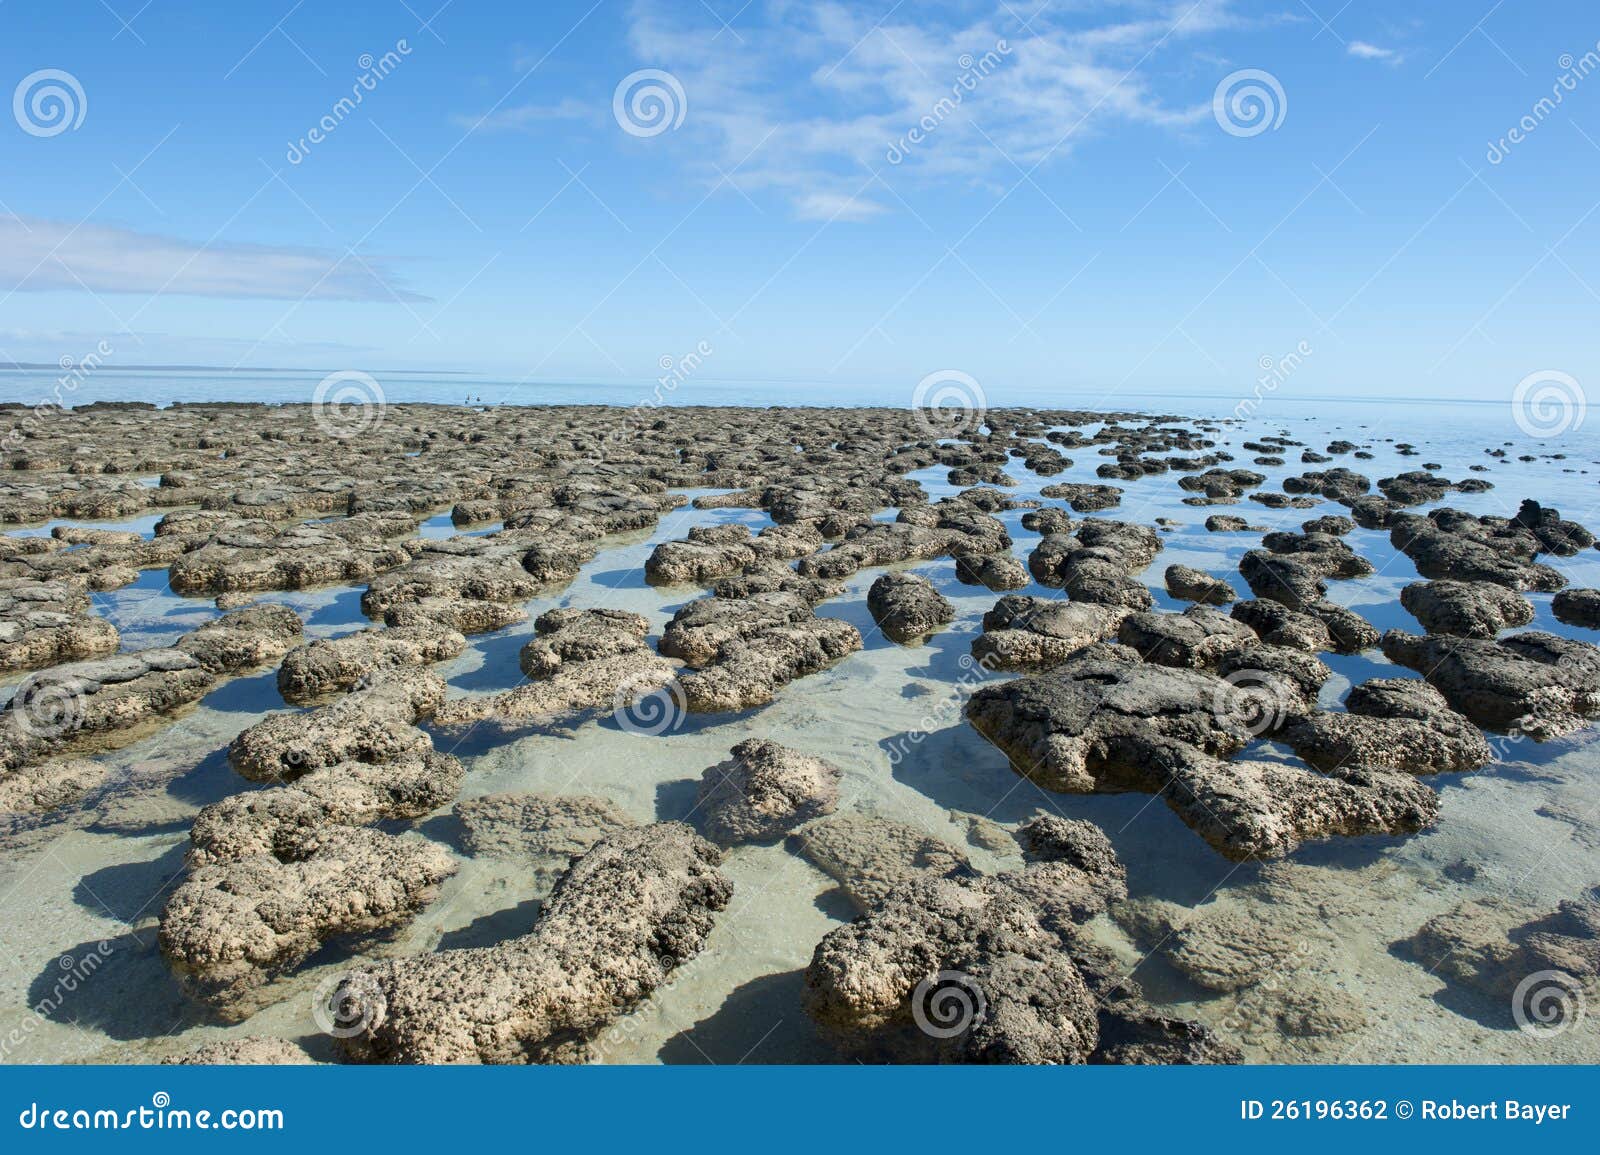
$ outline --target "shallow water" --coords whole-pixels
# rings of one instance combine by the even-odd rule
[[[969,646],[996,594],[956,582],[949,558],[905,567],[928,576],[957,607],[958,619],[919,647],[896,646],[877,630],[865,608],[866,589],[883,570],[863,571],[818,612],[856,624],[867,646],[831,670],[791,683],[771,706],[742,714],[688,717],[656,737],[627,730],[606,714],[561,728],[504,733],[489,726],[435,739],[468,764],[463,797],[508,790],[603,794],[640,821],[688,817],[698,776],[744,737],[767,737],[832,760],[844,769],[842,808],[876,812],[926,828],[962,848],[981,869],[1013,867],[1021,860],[968,841],[969,815],[1011,828],[1042,810],[1097,821],[1128,866],[1131,892],[1210,909],[1237,908],[1303,945],[1271,982],[1222,996],[1200,990],[1160,957],[1145,959],[1109,919],[1096,921],[1096,935],[1127,960],[1153,1000],[1224,1030],[1254,1060],[1600,1062],[1600,1035],[1591,1019],[1555,1038],[1518,1032],[1505,1006],[1450,988],[1391,947],[1430,917],[1469,897],[1503,894],[1549,907],[1600,881],[1600,758],[1588,732],[1555,742],[1496,741],[1501,761],[1473,774],[1441,777],[1443,812],[1435,829],[1407,839],[1346,839],[1305,847],[1275,874],[1305,902],[1267,904],[1250,886],[1262,868],[1222,860],[1153,797],[1051,795],[1020,776],[960,718],[965,694],[987,677],[969,661]],[[155,920],[180,873],[189,824],[199,808],[242,787],[221,753],[234,734],[283,705],[271,672],[223,684],[178,722],[105,759],[130,772],[128,786],[87,830],[65,824],[20,837],[0,861],[0,918],[8,948],[0,981],[0,1060],[16,1062],[147,1061],[233,1034],[280,1034],[332,1057],[312,1018],[313,987],[353,958],[491,943],[531,926],[546,882],[511,863],[466,857],[437,902],[384,944],[329,948],[273,989],[278,1001],[242,1025],[217,1027],[178,991],[155,947]],[[828,878],[782,844],[734,849],[725,864],[736,893],[702,953],[599,1043],[605,1062],[834,1061],[799,1006],[801,973],[821,937],[854,913]],[[1249,424],[1225,432],[1238,464],[1268,474],[1267,490],[1308,469],[1346,465],[1375,479],[1437,461],[1449,478],[1487,477],[1497,488],[1439,503],[1506,516],[1530,496],[1594,527],[1600,443],[1571,436],[1541,451],[1497,408],[1288,402],[1274,397]],[[682,509],[664,516],[652,532],[615,537],[560,595],[529,603],[530,621],[473,641],[465,656],[436,668],[458,694],[490,693],[521,681],[516,657],[539,612],[557,605],[623,607],[648,615],[657,635],[676,608],[704,591],[646,586],[641,569],[653,546],[703,523],[768,524],[760,511]],[[1236,562],[1260,535],[1206,533],[1206,515],[1231,512],[1267,528],[1286,528],[1341,507],[1275,511],[1252,504],[1190,508],[1170,475],[1123,483],[1124,503],[1102,516],[1150,524],[1162,516],[1179,522],[1145,576],[1160,608],[1183,609],[1161,589],[1161,571],[1179,561],[1228,578],[1242,591]],[[210,601],[175,597],[153,570],[132,587],[95,596],[101,612],[122,628],[127,649],[165,644],[217,612]],[[1332,596],[1380,626],[1419,629],[1397,600],[1417,571],[1383,533],[1357,529],[1347,540],[1379,568],[1371,578],[1332,583]],[[1270,1024],[1282,992],[1315,987],[1344,991],[1365,1007],[1366,1024],[1338,1037],[1300,1040]],[[1339,436],[1371,447],[1375,461],[1339,457],[1326,466],[1253,467],[1240,442],[1282,432],[1318,450]],[[359,587],[267,595],[299,611],[314,638],[360,628]],[[1335,706],[1350,684],[1375,676],[1415,676],[1372,653],[1323,657],[1335,671],[1322,700]],[[1095,481],[1096,453],[1076,450],[1072,470],[1044,479],[1012,460],[1019,498],[1057,481]],[[1600,586],[1600,552],[1546,559],[1578,586]],[[1553,620],[1549,595],[1534,594],[1536,629],[1596,639]],[[449,812],[422,822],[421,831],[460,851]],[[1014,511],[1001,513],[1024,559],[1037,541]],[[955,491],[940,468],[916,474],[933,499]],[[1172,401],[1161,412],[1228,412],[1233,404]],[[1421,446],[1421,456],[1402,457],[1374,431]],[[452,534],[447,508],[423,526],[427,536]],[[1518,462],[1514,456],[1552,449],[1568,459]],[[1551,806],[1576,818],[1569,823],[1535,813]],[[63,995],[63,975],[93,971]],[[1509,461],[1483,454],[1510,439]],[[147,531],[153,517],[119,524]]]

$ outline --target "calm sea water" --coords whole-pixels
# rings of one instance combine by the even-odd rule
[[[1244,412],[1264,422],[1291,421],[1333,413],[1356,429],[1372,429],[1401,441],[1458,429],[1477,435],[1531,439],[1516,423],[1510,388],[1504,399],[1466,400],[1453,396],[1419,397],[1397,388],[1391,396],[1354,395],[1297,389],[1292,378],[1269,390],[1247,381],[1233,392],[1211,386],[1190,391],[1158,392],[1112,391],[1093,386],[1025,390],[987,381],[978,387],[989,406],[1034,406],[1161,413],[1218,418],[1234,415],[1242,401],[1254,406]],[[482,375],[381,371],[371,374],[388,403],[516,405],[596,404],[629,407],[638,405],[861,406],[905,407],[912,404],[916,382],[875,385],[796,381],[741,383],[666,376],[662,382],[550,383]],[[72,371],[0,370],[0,401],[36,405],[57,398],[70,407],[101,401],[142,401],[162,406],[175,402],[249,401],[276,404],[311,403],[325,375],[311,371],[236,371],[184,369]],[[1562,430],[1547,442],[1586,443],[1600,456],[1600,439],[1585,433],[1581,411],[1566,405],[1559,420],[1529,423],[1535,429]]]

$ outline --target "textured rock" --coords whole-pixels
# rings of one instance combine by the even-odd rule
[[[1534,989],[1521,991],[1522,999],[1516,1010],[1535,1026],[1573,1025],[1574,1001],[1600,991],[1600,888],[1593,888],[1576,899],[1561,901],[1554,912],[1543,912],[1530,905],[1496,897],[1469,901],[1430,919],[1404,944],[1417,962],[1448,982],[1461,984],[1499,1000],[1514,996],[1524,982],[1534,981]],[[1560,1015],[1554,1022],[1545,1016]],[[1555,1006],[1556,998],[1567,1005]]]
[[[1213,666],[1221,654],[1239,646],[1257,641],[1256,635],[1249,627],[1214,609],[1195,605],[1181,614],[1146,611],[1132,614],[1120,623],[1117,635],[1118,642],[1136,651],[1144,661],[1160,665],[1184,668],[1203,668]]]
[[[955,618],[954,608],[925,577],[907,573],[884,574],[875,580],[868,592],[868,607],[874,619],[889,638],[903,644],[919,640]]]
[[[815,1022],[843,1051],[860,1057],[918,1062],[1010,1063],[1078,1063],[1086,1061],[1098,1042],[1096,1005],[1071,958],[1054,935],[1044,929],[1026,902],[1010,891],[967,886],[947,879],[914,882],[874,913],[830,933],[820,943],[806,972],[804,1006]]]
[[[1022,588],[1030,584],[1031,579],[1026,567],[1016,557],[1006,554],[958,554],[955,559],[955,575],[958,581],[970,585],[980,585],[990,590],[997,591]]]
[[[41,582],[22,579],[0,580],[0,672],[36,669],[64,662],[88,659],[115,652],[120,644],[120,634],[110,622],[92,614],[87,596],[80,585],[70,581]]]
[[[534,621],[537,637],[524,646],[519,659],[521,670],[531,678],[549,678],[569,662],[583,662],[646,651],[649,622],[641,615],[625,611],[595,608],[591,609],[555,609],[547,612]]]
[[[707,769],[700,781],[696,806],[707,837],[722,846],[776,839],[805,823],[834,811],[838,802],[841,771],[831,763],[765,740],[749,739],[733,747],[730,758]]]
[[[1167,568],[1164,575],[1165,586],[1170,595],[1181,600],[1216,606],[1227,605],[1237,599],[1237,594],[1227,582],[1188,566],[1172,565]]]
[[[182,1055],[163,1059],[163,1065],[242,1065],[255,1066],[278,1065],[308,1065],[316,1063],[298,1044],[279,1038],[256,1036],[248,1036],[206,1044]]]
[[[1491,582],[1515,590],[1554,591],[1567,583],[1555,569],[1534,560],[1544,545],[1534,533],[1524,527],[1504,519],[1477,517],[1450,508],[1432,511],[1426,518],[1402,513],[1389,519],[1391,543],[1412,560],[1421,576],[1430,579]]]
[[[852,902],[864,912],[874,909],[898,886],[922,878],[972,877],[974,873],[966,857],[948,844],[918,828],[891,819],[856,813],[836,814],[807,825],[796,837],[798,848],[807,859],[838,882]]]
[[[1015,595],[1000,598],[983,619],[984,632],[972,642],[972,655],[988,670],[1038,670],[1056,664],[1083,647],[1111,636],[1130,611],[1128,607]]]
[[[1552,610],[1556,618],[1565,624],[1593,629],[1600,628],[1600,589],[1567,589],[1556,593],[1552,600]],[[1510,624],[1526,624],[1522,622]]]
[[[695,713],[743,710],[768,704],[784,686],[796,678],[821,671],[863,646],[859,632],[846,622],[812,616],[807,608],[808,617],[785,624],[774,624],[726,641],[716,650],[713,662],[680,677],[676,685],[685,708]],[[664,637],[661,648],[665,651],[667,643]]]
[[[414,723],[433,714],[443,702],[447,690],[442,680],[428,671],[397,668],[375,676],[365,687],[327,706],[309,712],[272,715],[239,734],[227,749],[233,769],[250,780],[288,782],[318,769],[350,761],[380,763],[431,750],[431,741]]]
[[[1162,547],[1158,536],[1150,527],[1102,519],[1089,519],[1079,524],[1074,535],[1047,535],[1029,557],[1029,570],[1040,584],[1065,590],[1071,600],[1146,609],[1153,603],[1149,590],[1132,576],[1148,566]]]
[[[1492,638],[1505,629],[1529,624],[1535,615],[1532,604],[1516,591],[1492,582],[1435,580],[1408,584],[1401,592],[1401,605],[1415,617],[1429,634],[1446,634],[1478,638]]]
[[[260,987],[276,975],[294,968],[331,937],[385,930],[405,922],[437,896],[439,884],[455,872],[457,866],[441,846],[412,836],[399,837],[363,828],[333,825],[298,841],[295,857],[285,862],[268,852],[195,870],[173,892],[161,917],[160,948],[186,992],[229,1020],[245,1017],[255,1009],[252,1001]]]
[[[1347,697],[1345,713],[1316,711],[1293,718],[1277,735],[1311,766],[1324,771],[1347,765],[1384,767],[1422,774],[1478,769],[1494,759],[1491,749],[1476,725],[1449,708],[1444,696],[1424,682],[1412,679],[1373,679],[1354,688]]]
[[[308,704],[351,690],[380,671],[431,664],[459,656],[466,648],[466,638],[457,630],[430,622],[423,625],[365,630],[330,640],[318,640],[287,653],[278,672],[278,689],[288,703]]]
[[[118,771],[102,763],[81,759],[61,759],[21,767],[0,776],[0,814],[43,814],[77,803],[115,778]]]
[[[1199,671],[1137,664],[1125,648],[1091,647],[1044,674],[978,690],[967,705],[967,720],[1008,756],[1015,770],[1047,789],[1078,793],[1136,791],[1160,794],[1174,812],[1219,852],[1231,858],[1282,857],[1308,839],[1378,833],[1412,833],[1437,818],[1438,800],[1430,789],[1406,775],[1363,767],[1343,767],[1325,774],[1281,763],[1224,761],[1261,733],[1269,733],[1305,700],[1295,680],[1267,669],[1227,680]]]
[[[362,1061],[421,1063],[468,1062],[503,1063],[569,1060],[581,1057],[584,1042],[668,980],[673,970],[698,954],[733,889],[717,867],[718,851],[681,824],[666,823],[613,833],[578,860],[544,904],[538,922],[527,935],[487,948],[448,951],[381,962],[347,976],[344,996],[361,1009],[360,1031],[338,1041],[347,1056]]]
[[[1484,729],[1525,734],[1540,741],[1579,729],[1587,718],[1600,714],[1600,651],[1590,644],[1531,630],[1495,641],[1444,636],[1417,637],[1394,629],[1383,635],[1383,651],[1390,660],[1418,671],[1456,710]]]
[[[191,829],[188,861],[191,868],[243,860],[264,853],[289,862],[301,857],[301,846],[318,839],[324,828],[335,825],[364,826],[383,820],[417,819],[451,802],[466,771],[453,756],[430,752],[383,764],[346,762],[320,768],[304,775],[288,786],[234,795],[202,808]]]
[[[458,802],[455,811],[464,828],[464,846],[471,855],[517,859],[574,859],[611,834],[637,824],[608,799],[584,795],[504,794],[479,797]]]

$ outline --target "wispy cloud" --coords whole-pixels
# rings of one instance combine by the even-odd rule
[[[1383,47],[1359,40],[1351,40],[1347,46],[1348,54],[1357,58],[1382,61],[1393,65],[1397,65],[1403,62],[1403,56],[1395,50]]]
[[[799,216],[861,220],[882,210],[881,204],[853,199],[875,172],[891,183],[914,178],[978,183],[1016,180],[1017,172],[1066,155],[1086,138],[1130,124],[1181,129],[1210,117],[1209,102],[1171,104],[1155,91],[1154,81],[1185,41],[1237,23],[1226,0],[1141,0],[1122,9],[1134,15],[1118,21],[1087,22],[1078,6],[1026,15],[1013,5],[961,6],[959,19],[924,6],[871,13],[836,2],[752,6],[736,24],[738,39],[694,6],[637,0],[630,12],[630,43],[639,64],[670,70],[684,86],[690,110],[680,138],[687,164],[702,164],[709,184],[727,180],[746,192],[767,188],[788,197]],[[924,135],[915,148],[903,147],[914,129]]]
[[[216,241],[208,244],[111,225],[0,214],[0,293],[19,291],[86,290],[101,293],[181,294],[236,298],[416,302],[430,299],[410,291],[382,260],[309,248]]]
[[[586,121],[599,123],[609,114],[609,110],[587,104],[574,98],[566,98],[552,105],[529,104],[499,108],[482,115],[463,115],[452,118],[461,128],[474,132],[515,131],[532,131],[557,122]]]

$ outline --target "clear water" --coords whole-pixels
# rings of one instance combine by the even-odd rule
[[[1125,959],[1153,998],[1229,1033],[1253,1060],[1600,1062],[1595,1020],[1552,1039],[1517,1032],[1504,1006],[1446,985],[1391,948],[1429,917],[1473,896],[1505,895],[1549,906],[1600,881],[1600,762],[1588,732],[1550,743],[1503,743],[1502,761],[1473,774],[1438,778],[1444,809],[1435,829],[1408,839],[1349,839],[1307,847],[1272,874],[1296,902],[1262,902],[1258,867],[1227,863],[1148,796],[1052,796],[1019,777],[959,717],[976,674],[963,659],[995,594],[956,583],[949,559],[907,567],[930,577],[958,608],[958,620],[919,647],[898,647],[876,630],[864,606],[870,570],[818,611],[856,624],[867,646],[828,672],[793,682],[769,708],[693,719],[655,739],[627,732],[605,716],[552,731],[437,738],[469,766],[463,796],[523,789],[609,796],[641,822],[686,814],[700,773],[745,737],[764,736],[836,761],[845,771],[842,808],[878,812],[938,833],[988,870],[1017,865],[1018,859],[967,842],[969,814],[1012,826],[1043,810],[1092,819],[1107,829],[1129,869],[1131,891],[1213,911],[1235,909],[1303,948],[1267,982],[1222,997],[1196,988],[1161,957],[1147,959],[1104,917],[1094,932]],[[88,829],[64,824],[15,839],[0,857],[0,912],[7,948],[0,977],[0,1041],[20,1031],[1,1059],[12,1062],[145,1061],[235,1033],[279,1034],[331,1055],[312,1018],[312,988],[352,956],[334,945],[276,988],[280,1000],[239,1027],[215,1026],[177,990],[154,944],[163,898],[180,876],[188,826],[199,807],[242,788],[221,752],[235,733],[283,705],[270,672],[222,686],[176,724],[107,759],[130,772],[130,784]],[[798,1004],[802,973],[819,938],[854,914],[827,877],[782,845],[735,849],[725,866],[737,889],[704,954],[681,970],[673,984],[623,1021],[604,1054],[612,1062],[831,1061]],[[1532,496],[1594,527],[1600,441],[1581,433],[1544,446],[1520,433],[1507,406],[1296,398],[1286,389],[1268,399],[1250,422],[1225,433],[1241,466],[1250,463],[1239,442],[1282,432],[1318,450],[1337,437],[1371,447],[1375,461],[1335,460],[1375,479],[1436,461],[1450,478],[1486,476],[1496,488],[1442,503],[1507,516]],[[410,953],[497,941],[532,924],[543,885],[524,868],[465,857],[440,900],[376,952]],[[1161,590],[1161,571],[1177,561],[1238,581],[1237,560],[1259,535],[1206,533],[1205,515],[1225,511],[1275,529],[1339,508],[1186,507],[1173,475],[1131,482],[1114,519],[1178,522],[1146,577],[1161,608],[1182,609]],[[652,532],[615,537],[566,590],[527,609],[602,605],[644,612],[658,629],[699,590],[647,587],[641,568],[652,547],[703,523],[767,524],[759,511],[683,509],[666,516]],[[269,375],[250,379],[100,373],[73,398],[308,400],[316,375]],[[216,611],[209,602],[175,597],[157,572],[96,600],[136,649],[168,642]],[[1333,595],[1382,627],[1418,628],[1397,602],[1416,569],[1378,532],[1356,530],[1349,541],[1379,568],[1372,578],[1333,584]],[[1341,990],[1365,1008],[1365,1025],[1334,1038],[1296,1039],[1260,1025],[1287,991]],[[516,654],[533,627],[525,623],[485,637],[440,671],[458,693],[492,692],[520,681]],[[1227,416],[1239,397],[991,396],[993,402]],[[360,628],[359,587],[271,596],[301,612],[313,637]],[[847,403],[790,386],[728,389],[682,387],[669,401],[762,405]],[[637,386],[512,389],[519,401],[640,403]],[[1372,654],[1326,658],[1335,671],[1325,702],[1370,676],[1411,676]],[[466,381],[417,377],[384,383],[390,400],[462,401]],[[1079,450],[1066,474],[1041,479],[1013,460],[1020,498],[1056,481],[1091,481],[1100,456]],[[1600,586],[1600,552],[1550,561],[1577,586]],[[75,992],[55,999],[59,976],[92,953],[105,960]],[[1537,629],[1596,639],[1553,621],[1547,595],[1534,595]],[[423,832],[455,848],[456,827],[448,812],[421,823]],[[0,399],[30,400],[28,374],[0,375]],[[1015,512],[1002,514],[1024,559],[1036,541]],[[933,499],[953,491],[938,468],[917,474]],[[1264,468],[1270,487],[1304,469],[1295,450],[1284,468]],[[904,404],[886,391],[847,399],[852,404]],[[448,509],[441,509],[423,532],[448,536]],[[1400,457],[1389,439],[1416,443],[1421,456]],[[1565,460],[1516,461],[1520,454],[1565,453]],[[1508,441],[1509,460],[1484,455]]]

